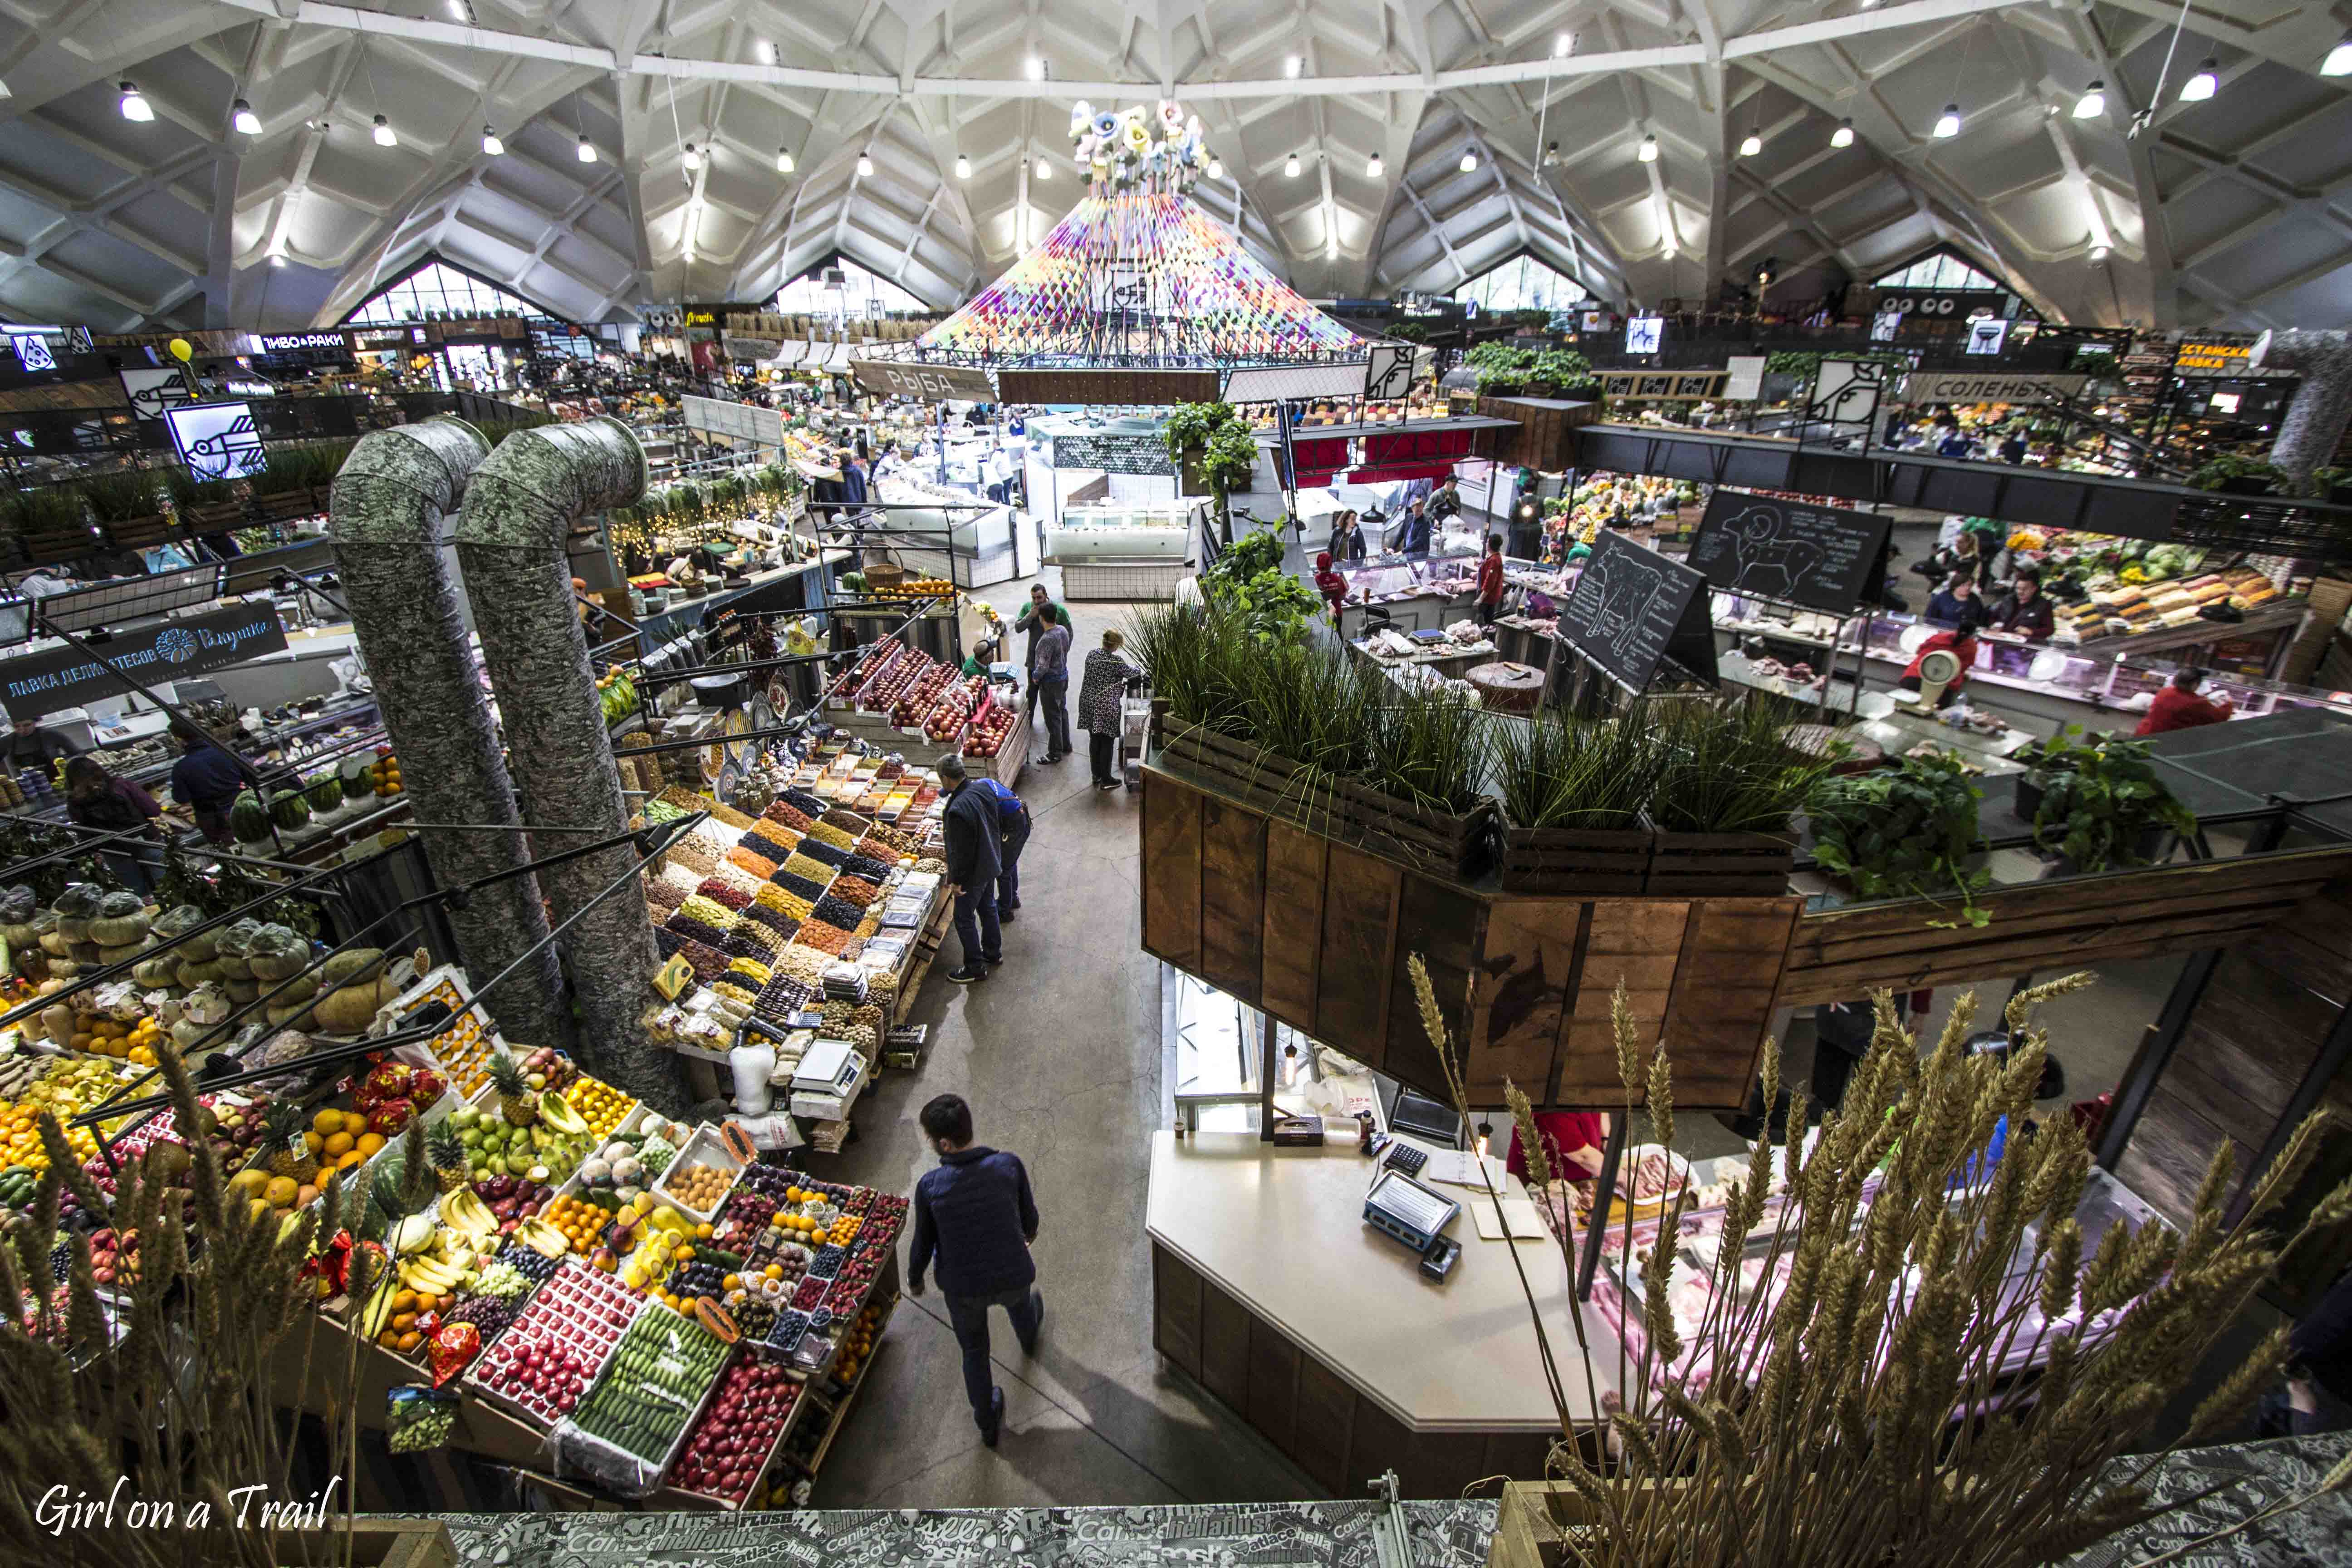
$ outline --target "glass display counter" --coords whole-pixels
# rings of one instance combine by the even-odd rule
[[[1188,551],[1192,516],[1202,503],[1195,500],[1179,500],[1155,502],[1094,504],[1065,507],[1058,519],[1045,524],[1045,553],[1049,561],[1063,564],[1097,561],[1150,562],[1182,561]]]

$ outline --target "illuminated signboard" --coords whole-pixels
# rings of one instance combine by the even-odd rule
[[[341,332],[314,332],[295,334],[262,334],[258,340],[264,353],[278,353],[317,350],[341,350],[347,346],[346,338]]]

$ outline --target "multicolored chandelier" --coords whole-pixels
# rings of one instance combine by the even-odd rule
[[[1074,108],[1069,131],[1077,162],[1089,174],[1088,193],[1035,248],[914,346],[916,360],[996,366],[1164,368],[1283,364],[1352,358],[1363,353],[1362,340],[1307,301],[1246,252],[1234,235],[1189,196],[1191,184],[1206,161],[1199,121],[1163,101],[1153,117],[1141,108],[1097,113],[1083,101]]]

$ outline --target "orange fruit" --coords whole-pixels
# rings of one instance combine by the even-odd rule
[[[342,1124],[342,1112],[331,1108],[319,1110],[313,1118],[312,1129],[323,1136],[340,1131]]]
[[[364,1113],[355,1110],[341,1112],[342,1131],[356,1138],[368,1131],[368,1121]]]
[[[383,1149],[385,1143],[384,1136],[373,1131],[362,1131],[358,1134],[352,1146],[362,1158],[368,1158]]]
[[[341,1131],[337,1131],[325,1138],[320,1152],[325,1156],[338,1159],[345,1153],[353,1152],[354,1142],[352,1135]]]
[[[339,1171],[349,1171],[362,1163],[366,1156],[356,1149],[346,1152],[336,1158],[333,1168]]]

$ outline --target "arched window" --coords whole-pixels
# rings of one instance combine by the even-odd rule
[[[1564,310],[1591,298],[1583,285],[1529,254],[1524,254],[1458,286],[1452,294],[1458,300],[1475,303],[1486,311],[1505,311],[1522,309]]]
[[[1950,253],[1939,252],[1920,258],[1875,280],[1875,288],[1994,290],[2003,290],[2008,286]]]
[[[406,321],[425,321],[432,310],[466,317],[488,317],[506,310],[534,317],[552,317],[555,313],[530,300],[436,260],[426,262],[364,301],[345,319],[346,325],[395,325]]]
[[[773,309],[780,313],[804,314],[856,321],[897,314],[929,314],[932,309],[905,289],[845,258],[838,257],[786,285],[777,295]],[[839,281],[828,281],[828,274],[839,273]]]

